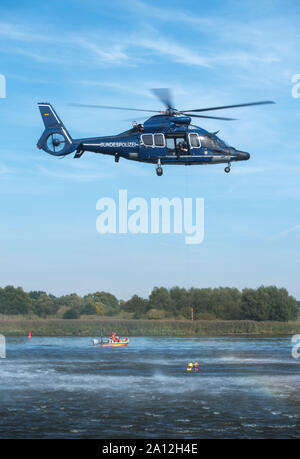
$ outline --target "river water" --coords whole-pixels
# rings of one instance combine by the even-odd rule
[[[91,346],[91,338],[12,338],[7,338],[7,359],[0,359],[0,438],[294,438],[299,437],[300,419],[300,359],[293,358],[291,352],[292,346],[290,337],[248,338],[133,338],[128,348],[96,348]],[[186,371],[187,362],[199,361],[201,372],[192,374]]]

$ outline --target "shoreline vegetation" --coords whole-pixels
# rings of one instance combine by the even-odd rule
[[[152,320],[105,318],[101,318],[93,317],[67,320],[54,318],[41,319],[41,318],[23,318],[2,316],[0,319],[0,334],[7,336],[28,336],[30,330],[33,336],[67,336],[98,337],[102,328],[104,336],[109,336],[114,329],[120,337],[126,336],[133,337],[142,336],[191,337],[241,335],[256,335],[267,336],[292,335],[300,333],[300,320],[284,322],[270,321],[230,320]]]
[[[245,288],[241,291],[235,288],[224,287],[214,288],[194,288],[186,289],[178,287],[167,288],[155,286],[147,299],[134,295],[127,301],[117,299],[114,295],[108,292],[100,291],[81,296],[74,293],[57,297],[42,291],[25,292],[21,287],[6,286],[0,289],[0,334],[8,336],[28,336],[30,330],[33,336],[99,336],[101,328],[108,337],[113,330],[120,336],[187,336],[192,337],[203,336],[250,335],[291,335],[300,333],[299,302],[284,289],[273,286],[262,286],[256,289]]]
[[[57,296],[41,291],[34,291],[26,292],[20,287],[7,286],[0,289],[0,315],[37,316],[41,318],[62,318],[68,320],[81,318],[85,316],[108,317],[127,319],[164,320],[239,320],[284,322],[298,320],[300,303],[284,288],[278,288],[274,286],[262,286],[256,289],[245,288],[241,291],[236,288],[229,287],[209,288],[193,288],[187,289],[176,286],[169,289],[162,287],[154,287],[148,298],[142,298],[135,294],[127,301],[117,298],[109,292],[99,291],[82,296],[75,293],[61,296]]]

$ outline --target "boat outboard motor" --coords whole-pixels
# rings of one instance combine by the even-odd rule
[[[95,345],[99,344],[99,340],[95,339],[93,339],[92,342],[93,345]]]

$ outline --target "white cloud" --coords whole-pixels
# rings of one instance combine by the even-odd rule
[[[166,57],[175,62],[184,64],[207,67],[211,66],[210,60],[206,57],[201,55],[195,51],[193,51],[190,47],[184,46],[161,36],[150,39],[140,39],[134,41],[134,45],[141,48],[149,49],[157,54],[162,55]]]
[[[111,42],[109,39],[103,40],[99,43],[101,37],[96,33],[96,37],[90,38],[89,33],[75,34],[66,32],[63,36],[58,36],[49,32],[44,34],[32,32],[31,29],[23,25],[15,23],[0,22],[0,37],[2,37],[2,47],[1,51],[11,54],[22,55],[38,62],[42,62],[73,63],[78,65],[87,61],[86,56],[78,50],[82,47],[82,51],[88,52],[94,59],[94,64],[123,64],[130,60],[120,44]],[[51,44],[56,46],[52,54]],[[44,47],[46,43],[48,48],[46,53]],[[6,45],[3,41],[6,40]]]
[[[129,56],[124,52],[119,44],[115,44],[112,46],[107,47],[96,43],[89,40],[83,37],[78,37],[71,41],[91,53],[99,63],[116,64],[123,64],[129,61]]]
[[[298,26],[289,18],[276,17],[253,20],[248,23],[215,15],[204,15],[188,13],[183,9],[177,10],[159,7],[136,0],[119,7],[135,12],[141,19],[133,29],[129,27],[127,33],[115,31],[113,36],[107,30],[81,29],[74,33],[66,31],[63,35],[52,34],[48,24],[36,31],[27,25],[18,23],[0,22],[0,36],[10,44],[9,52],[22,55],[39,62],[65,62],[78,65],[87,63],[95,65],[121,65],[132,66],[149,60],[149,52],[154,56],[161,56],[171,62],[187,65],[205,67],[233,67],[246,70],[241,76],[246,80],[261,67],[260,78],[270,82],[282,80],[287,71],[291,69],[300,53],[297,41],[300,37]],[[187,37],[182,32],[174,35],[174,28],[169,28],[167,34],[161,26],[163,21],[185,24],[188,30]],[[284,31],[284,41],[278,32],[279,28]],[[46,42],[48,46],[47,53],[43,52]],[[55,50],[51,48],[51,44],[56,45]],[[1,49],[5,51],[5,42]],[[11,47],[15,42],[17,46]]]
[[[298,224],[294,226],[282,232],[281,232],[274,236],[274,238],[276,238],[284,236],[293,232],[299,231],[300,229],[300,224]]]

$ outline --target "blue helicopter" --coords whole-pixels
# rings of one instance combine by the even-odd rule
[[[74,158],[80,158],[86,151],[114,156],[115,162],[122,158],[142,162],[156,164],[156,174],[161,177],[163,173],[162,165],[193,165],[226,163],[225,172],[230,173],[232,161],[244,161],[250,159],[250,154],[236,149],[228,145],[216,135],[219,131],[211,133],[200,127],[191,124],[192,117],[220,120],[234,120],[234,118],[227,118],[203,115],[198,113],[210,111],[267,104],[273,104],[273,101],[264,101],[224,106],[185,110],[176,110],[172,102],[170,90],[165,88],[151,90],[165,106],[165,110],[148,110],[124,107],[114,107],[102,105],[71,104],[72,106],[81,107],[152,112],[157,114],[149,118],[142,125],[133,120],[131,129],[117,135],[100,137],[73,139],[50,103],[38,103],[39,109],[44,123],[45,129],[37,144],[37,147],[52,155],[61,157],[75,152]]]

